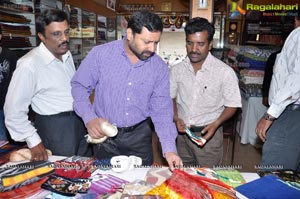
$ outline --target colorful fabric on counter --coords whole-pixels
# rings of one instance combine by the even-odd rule
[[[94,193],[98,195],[101,195],[114,193],[120,189],[124,184],[128,183],[128,181],[122,179],[112,175],[108,174],[97,174],[93,176],[93,179],[92,184],[90,188],[89,193]]]
[[[231,199],[236,198],[234,189],[231,187],[218,180],[210,179],[206,177],[197,176],[195,175],[191,175],[181,170],[175,169],[172,174],[170,178],[169,178],[163,183],[161,185],[154,188],[146,193],[148,195],[159,195],[165,199],[173,199],[196,198],[205,198],[226,199]]]
[[[45,177],[33,183],[25,185],[15,189],[9,191],[1,192],[0,193],[0,198],[4,198],[15,199],[25,198],[33,195],[41,191],[41,185],[49,178]],[[47,190],[42,190],[49,194],[51,192],[45,191]]]
[[[54,172],[54,168],[52,167],[51,166],[51,162],[47,161],[38,161],[34,162],[31,162],[14,165],[9,166],[1,168],[0,169],[0,190],[1,192],[11,190],[37,181]]]

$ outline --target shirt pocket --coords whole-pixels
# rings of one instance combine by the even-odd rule
[[[203,88],[200,88],[199,91],[200,92],[199,95],[201,96],[202,100],[206,107],[214,107],[218,104],[219,104],[221,99],[220,98],[221,90],[219,86],[212,86],[207,85],[209,86],[203,86]]]

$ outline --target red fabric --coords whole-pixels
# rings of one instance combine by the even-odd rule
[[[0,198],[18,199],[28,197],[33,195],[39,191],[41,190],[41,186],[48,178],[49,177],[45,177],[40,180],[30,184],[23,186],[22,186],[18,188],[13,190],[0,193]]]
[[[172,176],[166,181],[166,185],[172,190],[184,198],[192,199],[213,198],[213,193],[212,193],[207,185],[196,178],[193,177],[195,176],[190,175],[185,172],[184,171],[175,169],[173,172]]]

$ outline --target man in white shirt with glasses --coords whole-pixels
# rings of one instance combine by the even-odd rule
[[[32,157],[30,161],[47,160],[48,156],[45,149],[50,149],[54,155],[69,156],[75,155],[86,156],[90,156],[90,150],[84,137],[87,131],[81,119],[77,116],[73,110],[73,99],[71,93],[71,79],[75,72],[75,68],[72,56],[68,48],[69,36],[69,25],[67,16],[63,11],[57,10],[46,10],[36,19],[36,31],[41,42],[39,46],[33,49],[17,61],[17,68],[13,75],[8,91],[4,107],[5,118],[5,122],[11,136],[15,141],[26,142],[31,152]],[[29,107],[30,105],[35,113],[34,127],[31,123],[28,118]]]

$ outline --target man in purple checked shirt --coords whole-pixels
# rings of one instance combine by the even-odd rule
[[[100,124],[106,120],[118,127],[118,133],[116,137],[108,138],[105,142],[93,146],[96,159],[110,158],[117,155],[133,155],[141,157],[143,161],[143,165],[150,165],[153,163],[152,142],[152,131],[150,127],[149,121],[152,120],[162,146],[163,155],[166,159],[171,170],[177,167],[182,166],[182,162],[177,153],[175,141],[177,136],[177,131],[173,119],[173,112],[172,101],[170,97],[169,80],[169,70],[167,66],[159,56],[155,54],[163,29],[162,21],[158,15],[145,11],[134,12],[128,22],[127,35],[124,39],[97,46],[93,48],[82,62],[71,83],[72,87],[72,93],[74,100],[74,109],[79,116],[81,116],[88,130],[89,135],[93,138],[102,138],[104,135],[100,128]],[[91,103],[89,97],[93,91],[95,91],[94,102]]]

